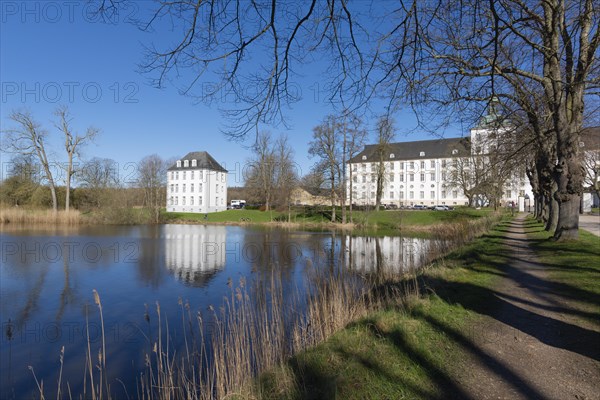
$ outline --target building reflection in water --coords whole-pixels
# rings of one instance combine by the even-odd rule
[[[165,264],[168,270],[178,279],[188,285],[200,287],[206,286],[219,270],[224,269],[226,260],[226,226],[183,225],[164,225],[165,247]]]
[[[429,241],[417,238],[395,237],[358,237],[346,236],[345,241],[345,257],[346,265],[357,272],[364,273],[374,273],[378,272],[395,273],[402,273],[421,266],[428,260]]]

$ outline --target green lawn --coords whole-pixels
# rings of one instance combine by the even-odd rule
[[[242,210],[229,210],[207,214],[207,220],[204,214],[194,213],[163,213],[167,222],[174,223],[178,221],[184,221],[224,223],[228,222],[233,223],[243,222],[262,223],[269,222],[281,214],[275,211],[271,212],[264,212],[256,210]]]
[[[412,210],[360,211],[353,211],[354,222],[358,230],[369,233],[397,234],[410,228],[477,219],[489,215],[494,211],[488,209],[478,210],[467,208],[458,208],[452,211]],[[265,223],[274,221],[287,222],[288,212],[248,210],[230,210],[209,214],[205,220],[205,214],[189,213],[163,213],[164,220],[169,223],[186,222],[207,223]],[[331,210],[327,208],[321,209],[296,209],[291,212],[291,222],[302,224],[317,225],[321,224],[330,227]],[[338,209],[336,212],[339,220],[342,211]]]

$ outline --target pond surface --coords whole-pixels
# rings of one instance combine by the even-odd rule
[[[231,286],[244,277],[249,282],[264,279],[276,271],[281,278],[279,283],[285,295],[301,296],[305,287],[307,262],[318,268],[342,268],[362,276],[386,270],[396,272],[415,267],[427,256],[428,241],[418,239],[395,237],[356,237],[329,232],[321,233],[209,225],[154,225],[150,226],[105,226],[25,228],[3,227],[0,236],[1,251],[0,282],[2,337],[0,348],[1,387],[0,399],[39,397],[36,382],[43,383],[46,396],[55,397],[61,362],[61,350],[64,346],[62,375],[69,383],[73,397],[79,397],[85,369],[85,358],[88,334],[93,354],[97,354],[101,341],[101,322],[92,291],[97,290],[102,303],[108,369],[116,396],[135,395],[136,377],[144,366],[144,357],[151,349],[157,301],[170,326],[171,340],[176,347],[181,338],[176,332],[181,328],[182,302],[188,302],[192,312],[205,312],[210,305],[218,307],[231,292]]]

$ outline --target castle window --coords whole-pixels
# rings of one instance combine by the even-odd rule
[[[394,159],[395,158],[395,154],[393,153],[390,154],[390,159]]]
[[[425,156],[425,152],[422,151],[418,154],[422,157]]]
[[[453,156],[454,155],[458,154],[458,150],[457,149],[453,149],[452,152]]]
[[[197,165],[197,161],[198,160],[194,159],[192,161],[192,167],[196,167]]]
[[[189,161],[188,160],[184,160],[184,167],[188,167],[189,165]]]
[[[366,154],[365,156],[364,154],[362,157],[362,160],[366,160],[367,158]]]
[[[177,166],[178,168],[181,167],[181,162],[179,159],[177,162]]]

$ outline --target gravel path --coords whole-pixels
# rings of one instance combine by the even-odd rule
[[[466,398],[478,399],[600,399],[600,325],[577,318],[581,312],[569,306],[569,300],[557,294],[555,285],[547,279],[548,268],[538,262],[533,252],[529,249],[523,227],[524,216],[520,216],[506,228],[506,248],[510,262],[502,268],[505,275],[493,293],[497,307],[483,318],[482,322],[473,328],[471,359],[466,361],[459,381],[465,389]],[[598,302],[596,297],[589,300]]]

